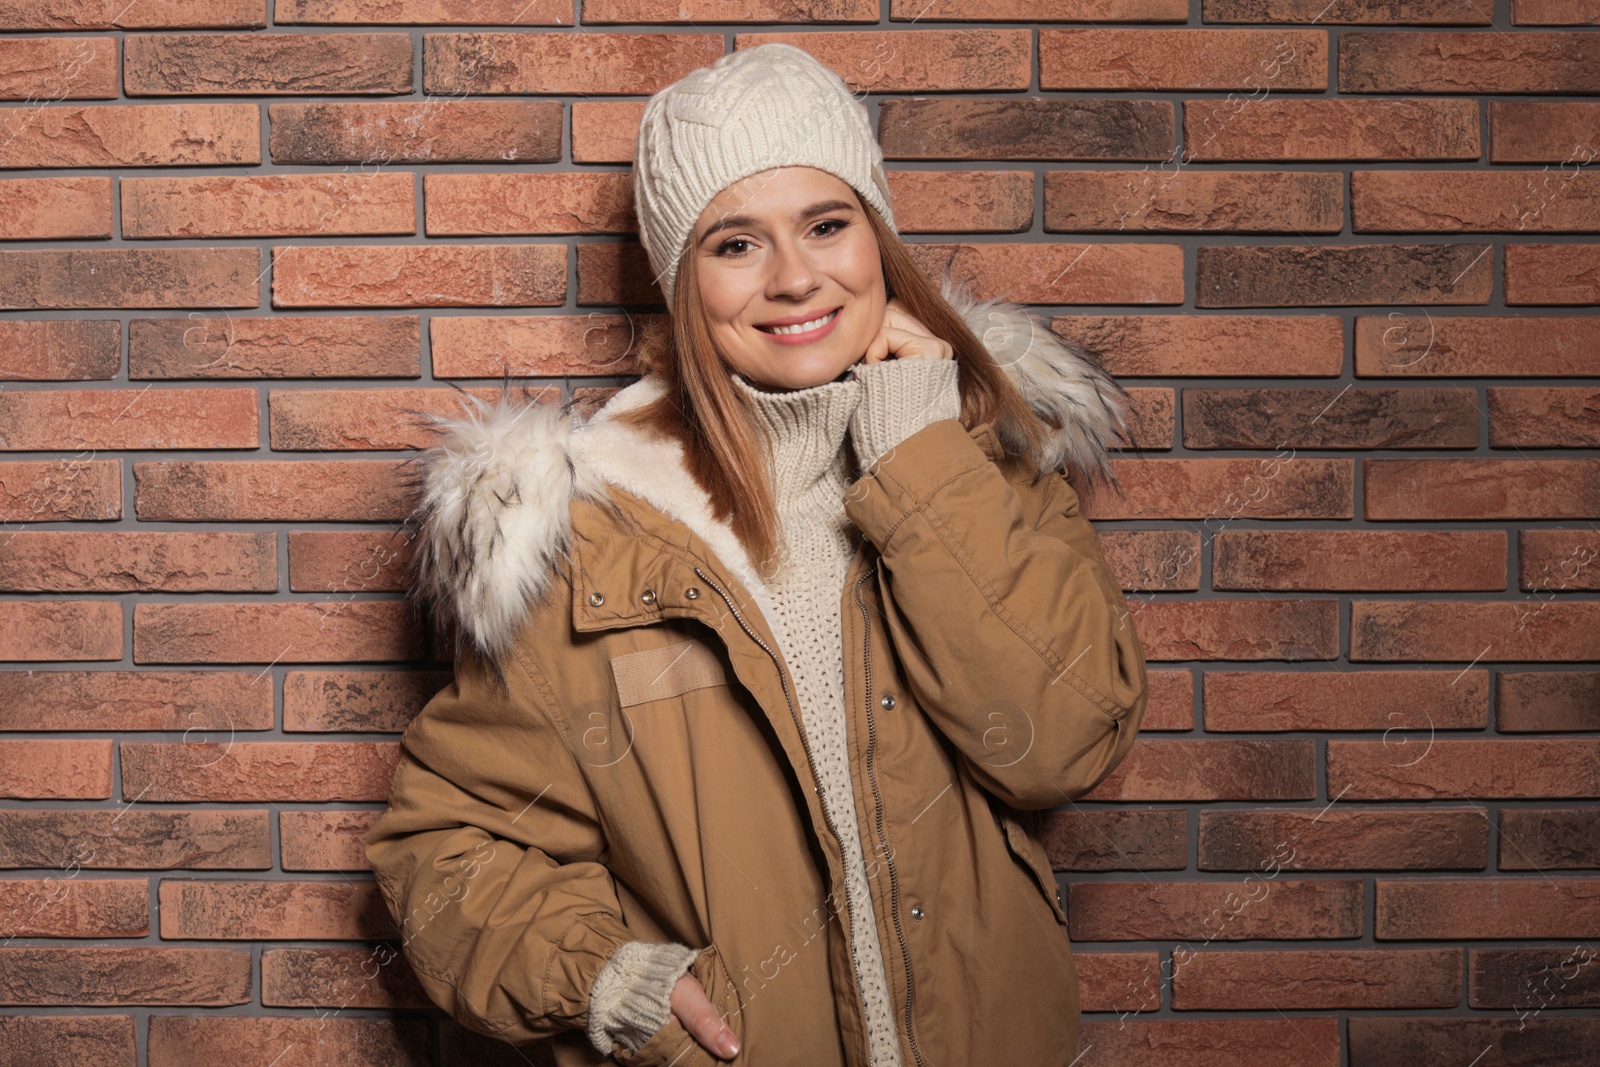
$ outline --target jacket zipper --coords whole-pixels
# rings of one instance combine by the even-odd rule
[[[906,1035],[918,1065],[924,1062],[917,1043],[914,1027],[914,979],[908,947],[900,917],[899,902],[900,898],[894,864],[883,830],[883,807],[880,790],[873,770],[876,745],[876,736],[872,697],[870,647],[871,624],[869,610],[861,599],[860,592],[863,583],[876,569],[875,565],[866,570],[857,580],[854,591],[854,598],[863,615],[863,645],[865,673],[866,714],[869,734],[866,762],[867,774],[876,804],[876,829],[880,845],[884,851],[890,882],[891,914],[906,968],[907,998],[905,1008]]]
[[[791,695],[785,670],[780,658],[749,626],[728,595],[719,584],[696,565],[693,570],[717,592],[746,633],[770,656],[777,667],[788,707],[802,742],[808,765],[815,781],[821,783],[807,735]],[[847,931],[847,949],[856,978],[858,995],[864,987],[853,945],[853,932]],[[851,931],[857,918],[856,901],[851,897],[848,876],[844,880],[845,896],[850,915]],[[834,824],[825,799],[821,804],[827,829],[838,840],[842,840]]]

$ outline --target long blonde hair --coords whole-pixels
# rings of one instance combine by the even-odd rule
[[[681,255],[670,314],[645,329],[637,354],[641,364],[658,375],[666,389],[659,399],[615,416],[624,423],[666,435],[682,444],[690,473],[709,496],[715,518],[728,524],[760,571],[776,557],[779,526],[758,423],[732,379],[709,326],[699,289],[692,244]],[[901,303],[907,312],[953,346],[961,397],[960,422],[969,429],[987,422],[1006,426],[1007,433],[996,433],[1008,450],[1039,452],[1052,427],[1033,412],[1004,370],[913,258],[908,246],[864,200],[862,208],[877,239],[888,295]]]

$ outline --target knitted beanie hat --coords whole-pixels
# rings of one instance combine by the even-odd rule
[[[785,43],[773,42],[727,54],[652,95],[645,108],[637,141],[634,169],[635,206],[641,240],[670,308],[679,260],[701,212],[722,190],[742,179],[775,167],[810,166],[833,174],[850,185],[894,228],[879,146],[872,131],[866,107],[854,97],[842,79],[803,50]]]

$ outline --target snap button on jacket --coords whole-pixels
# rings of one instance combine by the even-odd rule
[[[416,589],[462,632],[454,681],[431,699],[404,733],[388,809],[368,835],[366,851],[417,978],[434,1001],[468,1027],[517,1044],[550,1037],[557,1064],[718,1064],[673,1016],[642,1048],[600,1055],[585,1037],[590,986],[615,949],[630,940],[676,941],[703,949],[690,967],[742,1043],[734,1064],[868,1067],[866,1026],[849,951],[842,847],[829,828],[792,688],[760,582],[726,527],[714,522],[671,446],[634,440],[600,414],[583,427],[552,407],[500,402],[429,451]],[[995,427],[945,419],[925,425],[850,487],[844,511],[864,536],[840,594],[852,787],[904,1064],[1068,1066],[1077,1055],[1078,984],[1064,913],[1038,827],[1038,814],[1083,795],[1114,769],[1135,740],[1147,700],[1144,656],[1123,597],[1068,481],[1003,451]],[[1027,350],[995,354],[1037,409],[1088,410],[1120,392],[1055,335],[1040,338],[1014,308],[1001,304]],[[1061,421],[1061,458],[1092,464],[1111,424]],[[608,412],[660,395],[649,375],[613,396]],[[983,337],[997,310],[983,306]]]

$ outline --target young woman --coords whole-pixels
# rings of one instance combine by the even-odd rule
[[[1075,1060],[1079,996],[1065,917],[1035,815],[1085,794],[1120,762],[1134,740],[1146,706],[1145,661],[1124,600],[1062,470],[1106,476],[1106,446],[1126,425],[1122,391],[1088,359],[1014,306],[932,287],[893,228],[878,149],[863,109],[837,77],[792,45],[770,44],[728,55],[656,95],[646,107],[634,168],[641,235],[671,312],[642,354],[648,371],[585,422],[552,405],[478,402],[422,455],[415,596],[458,632],[455,677],[405,731],[389,807],[368,836],[367,853],[422,987],[465,1026],[518,1043],[549,1037],[557,1064],[793,1064],[814,1067],[1065,1065]]]

